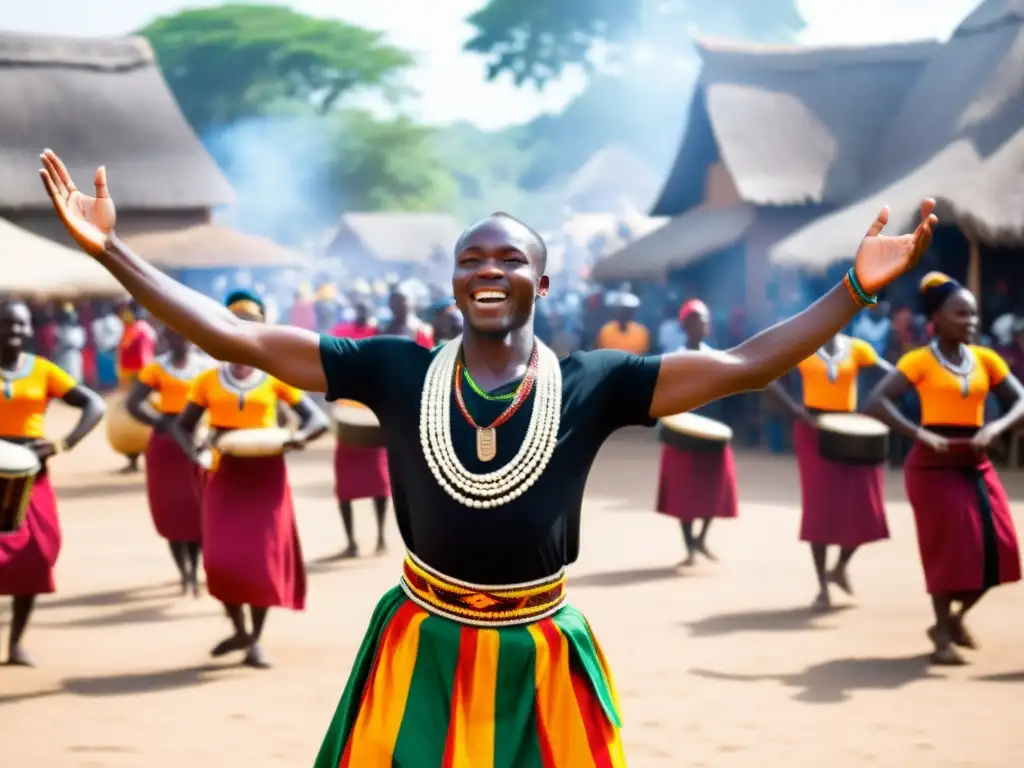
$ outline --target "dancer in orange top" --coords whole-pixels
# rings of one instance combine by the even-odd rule
[[[163,336],[169,350],[143,368],[126,401],[126,408],[135,419],[153,428],[146,451],[146,484],[149,507],[157,531],[168,543],[181,578],[182,595],[190,589],[198,596],[198,569],[201,545],[201,497],[202,471],[180,447],[169,431],[173,421],[186,407],[190,388],[194,379],[211,365],[212,361],[196,351],[192,344],[171,329],[165,329]],[[156,414],[146,403],[155,393],[156,397]]]
[[[877,355],[869,343],[839,334],[798,365],[796,372],[802,385],[802,402],[795,401],[780,382],[774,382],[768,389],[794,418],[794,442],[800,474],[802,502],[800,540],[810,544],[819,590],[812,607],[826,611],[831,605],[829,584],[834,584],[848,594],[853,594],[847,571],[850,561],[859,546],[889,538],[884,505],[884,479],[881,465],[856,465],[839,463],[822,457],[818,448],[817,416],[823,413],[847,413],[857,411],[857,381],[860,370],[874,366],[889,371],[892,367]],[[839,556],[835,566],[828,570],[828,546],[839,546]]]
[[[260,668],[268,667],[259,645],[270,606],[304,610],[306,590],[306,573],[296,525],[293,503],[284,455],[255,458],[224,456],[214,465],[204,489],[202,525],[203,557],[209,593],[223,603],[235,632],[212,650],[215,657],[235,651],[246,651],[245,664]],[[197,376],[190,389],[187,405],[171,429],[180,446],[198,459],[193,434],[203,414],[207,412],[214,439],[230,430],[276,428],[279,404],[291,408],[299,418],[299,427],[286,449],[297,450],[326,431],[330,425],[322,412],[306,394],[253,367],[224,363]],[[227,298],[228,307],[237,318],[262,324],[265,310],[262,300],[249,291],[234,291]],[[246,628],[243,606],[250,606],[251,633]]]
[[[8,660],[10,664],[32,666],[32,662],[22,648],[21,640],[28,625],[37,595],[55,591],[53,569],[61,548],[61,533],[56,499],[46,467],[48,461],[60,451],[72,449],[93,430],[104,416],[105,404],[96,393],[78,383],[56,365],[26,351],[33,334],[30,311],[23,302],[0,303],[0,439],[30,447],[44,465],[33,486],[26,518],[18,532],[0,536],[0,594],[14,597]],[[51,400],[59,400],[81,411],[78,423],[59,444],[46,440],[44,427],[45,413]]]
[[[931,345],[906,353],[873,393],[868,404],[873,414],[916,442],[904,466],[905,485],[914,514],[923,569],[937,622],[927,632],[934,646],[933,662],[940,664],[963,664],[964,660],[953,646],[976,649],[976,642],[964,624],[965,615],[991,587],[1021,579],[1019,544],[1006,492],[985,452],[996,438],[1024,418],[1024,387],[994,350],[970,344],[978,329],[977,301],[971,292],[944,274],[931,272],[921,283],[922,307],[936,331]],[[912,423],[892,404],[912,387],[919,393],[922,409],[921,426]],[[1004,416],[984,426],[984,402],[991,391],[1008,407]]]

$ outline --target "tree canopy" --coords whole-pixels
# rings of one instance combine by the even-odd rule
[[[692,28],[706,35],[730,35],[756,41],[788,40],[805,26],[794,0],[605,0],[489,0],[484,6],[467,19],[476,31],[465,48],[486,57],[490,79],[509,73],[517,84],[533,83],[542,86],[573,66],[592,67],[599,53],[613,58],[634,43],[657,42],[670,49],[686,39]]]
[[[199,132],[262,113],[283,100],[302,101],[323,115],[336,106],[342,97],[357,91],[375,91],[391,97],[401,92],[401,75],[415,63],[411,54],[385,43],[381,33],[338,21],[311,17],[282,6],[234,4],[186,11],[157,19],[138,32],[152,44],[160,66],[188,121]]]

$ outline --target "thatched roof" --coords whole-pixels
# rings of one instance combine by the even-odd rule
[[[151,231],[124,236],[125,243],[150,263],[163,269],[214,269],[228,267],[299,267],[309,265],[310,259],[302,253],[286,248],[267,238],[248,234],[226,227],[213,224],[203,224],[190,227],[163,231]]]
[[[668,223],[645,236],[632,242],[619,251],[597,262],[591,272],[592,279],[600,281],[658,279],[664,277],[669,270],[685,267],[708,255],[732,246],[743,238],[754,221],[755,213],[751,207],[742,205],[718,209],[698,208],[672,219]]]
[[[790,205],[846,202],[863,190],[863,170],[890,118],[893,105],[900,103],[939,44],[930,42],[862,47],[817,48],[740,45],[705,40],[697,43],[704,63],[691,105],[686,133],[673,168],[651,213],[656,216],[677,215],[702,203],[708,166],[720,160],[730,173],[742,201],[758,205]]]
[[[61,156],[82,188],[87,187],[97,166],[106,164],[113,194],[122,210],[161,210],[211,207],[233,202],[233,190],[185,120],[157,66],[149,43],[141,38],[80,39],[0,32],[0,168],[0,209],[30,209],[50,206],[37,175],[39,151],[49,146]]]
[[[1008,242],[1024,240],[1024,15],[1024,1],[988,0],[973,13],[928,64],[883,137],[869,169],[872,175],[868,193],[855,203],[817,221],[776,244],[771,253],[773,260],[821,268],[849,257],[880,205],[887,204],[892,207],[891,229],[904,229],[912,223],[921,197],[932,196],[940,201],[940,214],[971,225],[988,242]]]
[[[626,148],[616,145],[612,145],[595,152],[566,182],[552,185],[549,190],[561,188],[560,199],[575,213],[601,213],[615,209],[624,203],[638,208],[647,209],[657,193],[661,179],[650,166]]]
[[[342,216],[340,225],[327,249],[328,256],[344,256],[344,249],[354,246],[382,262],[401,264],[429,264],[441,256],[450,257],[463,228],[456,218],[448,214],[426,213],[379,212],[375,213],[347,213]]]
[[[98,263],[82,253],[24,230],[5,220],[0,218],[0,294],[43,299],[73,299],[81,297],[107,297],[124,295],[125,291],[115,279]]]

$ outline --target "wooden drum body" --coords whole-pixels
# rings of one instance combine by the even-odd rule
[[[258,458],[283,455],[286,444],[293,438],[290,430],[275,428],[267,429],[239,429],[226,432],[219,436],[215,442],[215,447],[218,452],[224,455],[242,458]]]
[[[361,403],[349,400],[340,400],[333,409],[333,418],[338,442],[348,446],[364,448],[376,448],[385,446],[385,438],[384,433],[376,416],[369,408]]]
[[[733,435],[732,430],[727,425],[709,418],[690,413],[682,413],[660,419],[659,439],[664,444],[683,451],[700,452],[710,452],[721,451],[731,442]]]
[[[126,408],[127,392],[118,392],[110,398],[106,422],[108,442],[115,452],[125,456],[141,454],[145,452],[152,429],[148,426],[141,423],[129,414]]]
[[[819,452],[822,457],[837,463],[856,465],[876,465],[884,463],[888,456],[889,428],[875,419],[858,413],[824,413],[817,418]]]
[[[0,441],[0,536],[17,532],[24,522],[35,479],[41,468],[37,455],[31,449],[6,441]]]

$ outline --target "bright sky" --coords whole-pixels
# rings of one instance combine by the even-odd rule
[[[312,15],[339,18],[352,23],[385,31],[395,45],[419,52],[421,64],[409,80],[422,96],[414,112],[422,120],[438,123],[467,119],[487,129],[527,120],[542,111],[558,110],[583,87],[582,77],[571,77],[539,93],[532,89],[516,89],[509,81],[485,82],[483,61],[460,50],[472,30],[463,20],[472,11],[483,4],[483,0],[296,0],[285,3]],[[802,41],[809,43],[850,44],[947,37],[963,17],[978,4],[978,0],[859,0],[853,3],[836,0],[797,0],[808,25]],[[153,18],[187,8],[213,5],[213,0],[5,0],[1,25],[8,30],[84,36],[121,34],[139,28]]]

